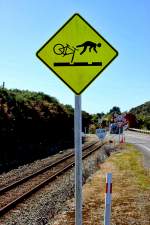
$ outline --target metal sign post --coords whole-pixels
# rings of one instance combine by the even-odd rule
[[[75,210],[75,224],[78,225],[82,225],[82,147],[81,130],[82,132],[81,125],[81,96],[79,95],[75,95],[75,103],[74,122],[74,128],[75,134],[74,138],[75,144]]]
[[[83,18],[80,14],[76,13],[47,41],[43,45],[37,52],[36,55],[45,65],[75,93],[75,112],[74,116],[75,130],[75,188],[76,210],[76,225],[82,225],[82,152],[81,129],[81,94],[107,67],[118,55],[118,53],[116,49]]]

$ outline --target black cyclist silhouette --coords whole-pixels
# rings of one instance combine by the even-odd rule
[[[76,46],[76,47],[67,43],[66,44],[58,43],[53,46],[53,52],[57,55],[61,55],[63,57],[67,58],[66,56],[70,55],[71,57],[70,61],[69,63],[69,59],[62,62],[56,60],[56,62],[54,62],[54,66],[102,66],[102,62],[97,61],[91,62],[93,63],[86,62],[82,60],[80,62],[80,58],[78,61],[74,62],[75,53],[77,53],[79,51],[81,56],[89,47],[89,52],[91,53],[92,48],[94,52],[97,53],[97,47],[101,47],[101,43],[95,43],[91,41],[87,41],[81,44]],[[79,50],[80,46],[81,47],[84,49],[80,52]],[[60,60],[60,57],[57,59]],[[93,59],[93,55],[92,58],[90,59]]]
[[[90,53],[92,49],[97,53],[96,47],[101,47],[101,43],[96,44],[96,43],[89,41],[87,41],[81,44],[76,46],[77,47],[83,47],[83,49],[80,53],[81,56],[87,49],[88,46],[89,48]]]

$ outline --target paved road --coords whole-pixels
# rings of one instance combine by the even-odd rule
[[[130,131],[126,131],[124,132],[125,136],[125,139],[127,143],[130,143],[135,145],[137,149],[138,149],[143,153],[144,157],[144,166],[148,168],[150,168],[150,134],[146,134]],[[113,134],[109,134],[109,131],[106,136],[106,139],[109,140],[115,140],[115,142],[119,142],[119,135]],[[120,141],[122,136],[120,134]]]
[[[125,131],[124,133],[125,137],[125,141],[128,143],[134,144],[136,147],[138,149],[143,153],[144,157],[144,166],[148,168],[150,168],[150,134],[145,134],[132,131]],[[119,144],[119,135],[115,134],[110,134],[108,131],[105,139],[105,140],[109,141],[111,140],[115,140],[116,144],[118,142]],[[121,134],[120,137],[120,141],[122,137],[122,135]]]
[[[146,167],[150,168],[150,135],[148,134],[139,133],[130,131],[127,131],[125,132],[126,142],[134,144],[144,155],[144,163],[145,167]]]

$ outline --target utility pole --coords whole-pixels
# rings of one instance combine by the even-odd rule
[[[5,86],[5,82],[3,82],[2,87],[4,90]]]

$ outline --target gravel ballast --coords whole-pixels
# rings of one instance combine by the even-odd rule
[[[0,225],[33,225],[48,224],[49,220],[53,222],[53,217],[59,212],[65,210],[67,206],[65,202],[74,196],[74,167],[64,174],[60,176],[54,181],[46,186],[36,193],[34,194],[28,199],[21,203],[16,207],[0,219]],[[85,183],[88,177],[95,172],[98,168],[99,163],[104,161],[107,156],[104,147],[95,152],[83,161],[83,183]],[[35,165],[44,164],[48,163],[48,159],[41,160],[35,161]],[[12,170],[8,175],[3,174],[3,178],[8,177],[13,174]],[[28,167],[29,171],[33,169],[33,164]],[[20,167],[20,173],[24,172],[24,168]],[[51,156],[51,160],[56,160],[56,156],[53,156],[53,159]],[[72,150],[68,150],[68,152],[70,151]],[[16,172],[19,173],[19,171]]]

